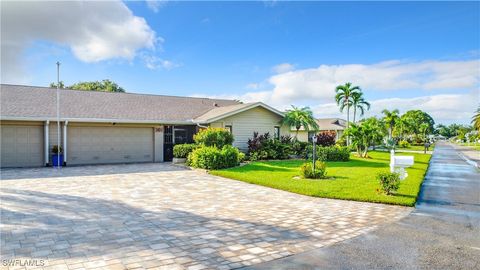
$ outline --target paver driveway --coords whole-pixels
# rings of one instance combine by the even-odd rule
[[[45,269],[62,269],[99,268],[122,269],[147,268],[172,269],[224,269],[235,268],[272,260],[344,240],[369,231],[384,223],[400,219],[410,212],[410,208],[377,204],[313,198],[209,175],[203,172],[188,170],[166,164],[134,164],[126,165],[71,167],[58,170],[49,168],[11,170],[2,170],[1,193],[1,238],[3,267],[11,259],[37,259],[37,265],[43,261]]]

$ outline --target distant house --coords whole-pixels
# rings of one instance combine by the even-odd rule
[[[324,131],[332,131],[336,132],[336,140],[340,139],[346,127],[346,121],[342,119],[338,118],[320,118],[322,119],[317,119],[317,123],[319,127],[319,131],[317,131],[317,133]],[[299,130],[298,135],[298,140],[306,142],[311,140],[311,137],[316,133],[312,131],[307,132],[303,127]],[[294,127],[290,129],[293,136],[295,135],[296,129]]]
[[[64,89],[60,90],[60,106],[61,138],[59,143],[57,138],[56,115],[56,88],[1,84],[0,90],[1,158],[1,167],[22,167],[43,166],[51,164],[51,150],[54,145],[60,144],[64,150],[64,163],[71,165],[146,162],[160,162],[172,160],[173,144],[193,142],[193,135],[200,129],[208,126],[226,128],[232,132],[235,139],[234,145],[246,152],[248,139],[252,137],[255,131],[262,133],[268,132],[278,137],[283,133],[288,134],[289,129],[280,125],[283,113],[261,102],[245,104],[232,100],[124,93],[117,93],[73,90]]]

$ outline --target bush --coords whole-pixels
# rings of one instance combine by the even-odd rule
[[[326,165],[324,162],[320,161],[316,161],[315,164],[315,171],[313,171],[312,162],[308,162],[303,164],[301,167],[301,174],[304,178],[317,179],[325,178],[326,176]]]
[[[400,177],[398,173],[385,172],[381,172],[377,174],[377,180],[379,181],[382,188],[384,192],[388,195],[389,195],[398,190],[400,183]]]
[[[243,160],[244,156],[238,149],[234,147],[229,145],[225,145],[221,150],[216,147],[210,146],[203,146],[196,149],[188,156],[187,164],[192,167],[206,169],[219,169],[233,167],[238,165]]]
[[[252,138],[248,140],[248,149],[249,159],[252,161],[258,160],[273,159],[288,159],[291,152],[291,146],[283,142],[291,140],[284,138],[281,140],[273,139],[268,132],[259,136],[259,132],[255,132]]]
[[[321,146],[330,146],[335,145],[336,133],[335,131],[323,131],[317,135],[317,144]]]
[[[308,142],[294,141],[291,146],[291,151],[294,155],[306,157],[307,155],[307,148],[309,145],[309,143]]]
[[[55,154],[61,154],[63,153],[63,149],[60,145],[60,147],[57,145],[53,145],[52,149],[52,153]]]
[[[404,140],[403,140],[398,143],[398,144],[400,148],[408,148],[410,147],[410,143],[408,141]]]
[[[316,158],[321,161],[349,161],[350,159],[350,154],[351,150],[350,147],[343,147],[335,146],[321,147],[321,146],[316,148]],[[307,158],[311,158],[312,152],[312,146],[308,146],[308,150],[307,148],[308,153]]]
[[[220,149],[227,145],[232,145],[234,139],[233,135],[228,130],[221,128],[213,128],[209,127],[200,131],[194,135],[194,141],[199,144],[206,146],[212,146],[216,147]]]
[[[190,153],[198,147],[196,144],[178,144],[173,147],[173,156],[176,158],[187,158]]]

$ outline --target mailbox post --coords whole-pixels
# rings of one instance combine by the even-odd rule
[[[315,175],[315,169],[316,153],[316,145],[317,137],[318,136],[314,135],[312,137],[313,148],[312,159],[312,168]]]

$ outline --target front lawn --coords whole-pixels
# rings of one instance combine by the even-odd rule
[[[244,166],[221,170],[211,171],[211,174],[292,192],[305,195],[328,198],[384,203],[410,206],[414,206],[431,156],[427,154],[413,153],[396,153],[400,155],[414,155],[415,165],[407,169],[409,175],[407,179],[403,180],[396,194],[388,196],[379,191],[380,186],[376,179],[376,174],[381,171],[389,171],[389,152],[368,152],[372,159],[364,159],[352,156],[350,162],[327,162],[327,175],[329,179],[316,180],[298,179],[300,166],[306,161],[300,160],[253,162]]]
[[[424,151],[424,145],[410,145],[409,147],[405,148],[397,148],[397,150],[405,150],[420,151]],[[435,144],[432,144],[429,148],[428,150],[431,151],[433,151],[435,146]]]
[[[470,143],[458,143],[459,145],[468,147],[478,151],[480,151],[480,144]]]

